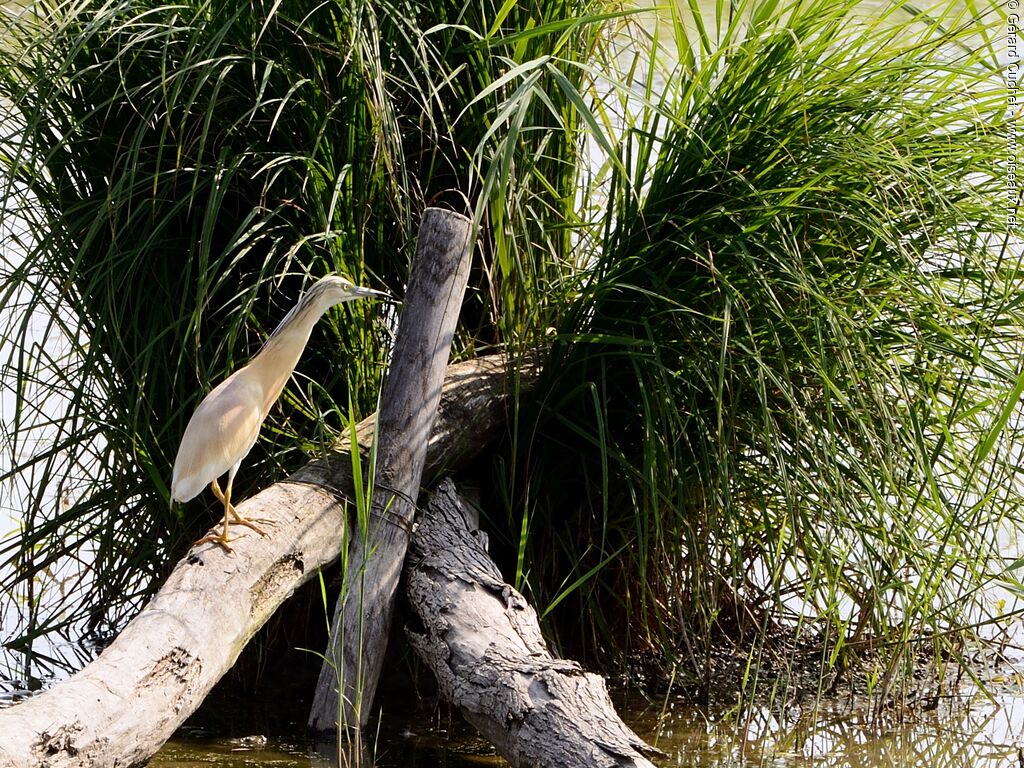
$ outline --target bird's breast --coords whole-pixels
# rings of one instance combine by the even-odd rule
[[[176,457],[172,479],[172,495],[176,500],[187,501],[196,496],[208,485],[241,462],[255,443],[265,414],[263,410],[264,392],[258,381],[253,381],[242,368],[209,393],[196,410],[188,423]]]

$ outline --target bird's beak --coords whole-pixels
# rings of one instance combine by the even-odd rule
[[[357,297],[364,298],[377,298],[390,301],[395,301],[391,295],[385,292],[359,286],[355,286],[353,291]]]

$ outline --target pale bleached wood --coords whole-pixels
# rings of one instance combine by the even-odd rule
[[[294,590],[339,556],[338,532],[346,521],[344,494],[351,493],[351,456],[341,445],[337,452],[307,465],[288,479],[239,504],[242,515],[273,520],[271,535],[264,539],[241,527],[231,555],[212,543],[194,548],[176,567],[158,594],[95,661],[66,681],[26,701],[0,711],[0,768],[104,768],[142,765],[173,734],[232,665],[245,644]],[[502,362],[495,356],[449,366],[425,468],[429,474],[467,459],[501,428],[504,417],[505,370]],[[357,426],[360,443],[365,446],[373,433],[373,416]],[[531,381],[537,370],[528,368],[521,371],[523,386]]]
[[[333,619],[331,636],[309,716],[309,729],[318,735],[335,736],[339,727],[362,728],[368,719],[389,636],[394,599],[407,547],[430,433],[440,395],[441,385],[468,280],[473,226],[469,218],[445,209],[427,208],[419,227],[416,251],[382,394],[372,512],[365,532],[353,530],[349,546],[347,570]]]
[[[602,677],[584,671],[576,662],[553,658],[540,632],[536,614],[523,596],[505,581],[486,551],[486,537],[472,525],[473,512],[457,493],[452,481],[444,480],[432,496],[418,523],[406,564],[404,589],[415,621],[408,621],[405,635],[422,660],[433,670],[441,691],[514,767],[538,768],[654,768],[648,757],[662,754],[642,740],[618,718]]]

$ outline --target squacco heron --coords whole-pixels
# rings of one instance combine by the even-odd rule
[[[255,444],[262,424],[292,373],[307,343],[313,326],[332,305],[363,297],[389,297],[386,293],[356,286],[344,278],[329,275],[316,282],[302,297],[271,334],[262,348],[248,364],[231,375],[211,391],[198,406],[185,429],[174,464],[171,487],[172,500],[186,502],[197,497],[207,485],[224,507],[223,527],[220,534],[211,534],[198,540],[195,545],[214,541],[230,553],[228,533],[230,523],[247,526],[261,535],[267,535],[254,521],[241,517],[231,503],[233,480],[243,460]],[[221,490],[219,479],[227,473],[225,490]]]

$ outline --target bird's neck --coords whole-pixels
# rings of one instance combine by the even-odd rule
[[[275,334],[265,345],[249,364],[254,371],[260,372],[260,380],[264,390],[264,413],[268,412],[270,408],[277,399],[291,375],[308,341],[312,328],[328,307],[313,306],[303,312],[286,328]]]

